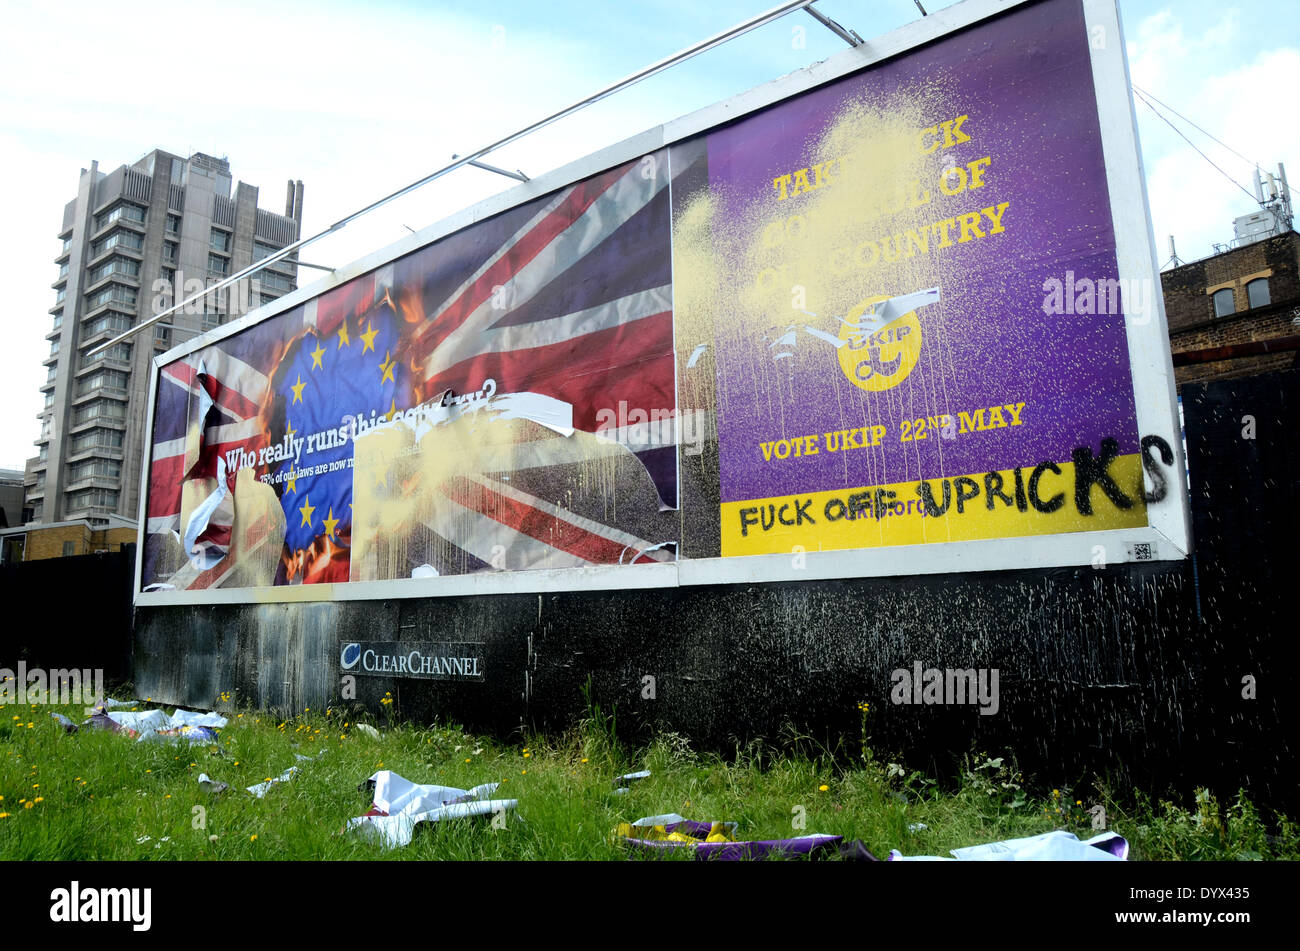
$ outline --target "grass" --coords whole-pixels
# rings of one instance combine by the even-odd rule
[[[385,859],[625,860],[628,852],[611,838],[617,823],[673,811],[690,818],[736,820],[741,838],[780,838],[821,831],[863,841],[880,858],[896,847],[906,854],[944,854],[953,848],[1065,828],[1084,838],[1094,834],[1087,806],[1100,802],[1111,826],[1131,842],[1131,859],[1300,859],[1300,832],[1284,815],[1261,816],[1242,794],[1228,805],[1197,789],[1175,802],[1138,796],[1123,804],[1098,781],[1085,792],[1027,782],[1008,757],[970,756],[958,782],[943,790],[934,779],[875,756],[869,745],[865,709],[861,750],[834,754],[789,736],[779,749],[756,740],[726,756],[697,752],[678,734],[661,733],[647,749],[627,750],[615,736],[613,716],[591,705],[589,717],[568,733],[506,744],[467,734],[455,726],[387,725],[362,713],[360,719],[382,730],[378,741],[357,730],[354,710],[307,710],[285,719],[263,711],[235,708],[216,745],[138,743],[125,736],[85,729],[68,736],[49,714],[57,711],[81,723],[82,707],[0,706],[0,858],[8,860],[318,860]],[[348,819],[366,812],[371,798],[357,786],[378,769],[391,769],[411,781],[467,788],[492,780],[503,783],[496,796],[519,799],[518,819],[510,817],[504,830],[481,818],[422,826],[409,847],[390,851],[340,831]],[[293,764],[300,767],[293,779],[256,800],[242,790],[279,774]],[[613,777],[643,767],[653,773],[623,796],[613,793]],[[201,772],[232,787],[221,795],[203,793],[196,783]]]

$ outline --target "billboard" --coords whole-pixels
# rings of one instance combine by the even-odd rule
[[[760,581],[1171,559],[1187,553],[1187,513],[1168,349],[1116,9],[1106,0],[968,1],[889,36],[532,181],[334,275],[156,361],[138,587],[140,603],[410,596]]]

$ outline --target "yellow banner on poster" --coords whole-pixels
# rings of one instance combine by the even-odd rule
[[[1077,487],[1074,462],[1056,463],[948,478],[731,502],[721,505],[721,544],[723,557],[808,551],[882,547],[1141,527],[1148,524],[1139,454],[1116,456],[1109,468],[1109,477]]]

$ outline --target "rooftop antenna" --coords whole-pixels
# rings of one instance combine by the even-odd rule
[[[1171,257],[1161,269],[1181,266],[1184,262],[1178,257],[1175,245],[1175,240],[1173,235],[1169,235],[1169,248]]]
[[[1231,246],[1240,247],[1270,237],[1288,233],[1293,228],[1293,211],[1290,192],[1283,163],[1278,162],[1277,176],[1256,166],[1253,173],[1254,196],[1259,206],[1257,211],[1234,219],[1234,238]]]

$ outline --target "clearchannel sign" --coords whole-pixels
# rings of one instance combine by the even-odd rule
[[[364,676],[483,682],[485,666],[481,643],[465,642],[345,642],[340,653],[340,668],[345,672]]]

